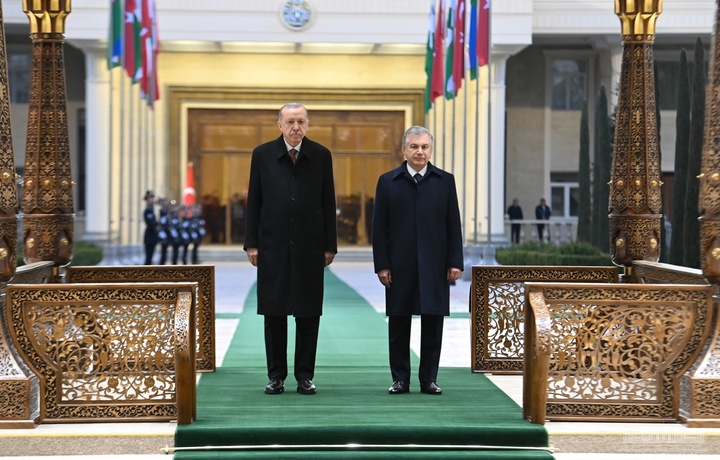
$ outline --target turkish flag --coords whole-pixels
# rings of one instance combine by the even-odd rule
[[[186,186],[183,192],[182,203],[187,207],[194,206],[196,203],[196,192],[194,182],[194,167],[191,161],[187,166],[187,171]]]

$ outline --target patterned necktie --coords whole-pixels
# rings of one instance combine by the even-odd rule
[[[289,155],[294,165],[296,162],[297,156],[297,150],[293,148],[289,150]]]
[[[417,184],[418,183],[422,180],[423,176],[419,173],[417,173],[413,176]]]

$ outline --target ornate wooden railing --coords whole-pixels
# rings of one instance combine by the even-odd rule
[[[610,283],[617,282],[619,271],[614,267],[511,266],[472,266],[471,302],[471,316],[472,372],[491,372],[497,374],[519,374],[523,373],[524,333],[523,327],[524,317],[525,282],[539,281],[558,282],[603,282]]]
[[[681,376],[695,361],[707,340],[713,315],[713,287],[705,285],[540,283],[527,283],[525,310],[528,320],[525,324],[525,339],[526,365],[524,377],[524,414],[534,422],[544,423],[545,419],[554,420],[612,421],[675,421],[679,419]]]
[[[683,374],[680,383],[680,409],[679,416],[681,421],[692,427],[720,427],[720,365],[720,304],[717,299],[720,295],[720,285],[713,284],[715,301],[711,324],[711,332],[701,354],[697,357],[689,370]],[[702,270],[689,268],[666,264],[638,261],[633,264],[633,276],[638,282],[651,283],[677,283],[707,285],[709,282]]]
[[[33,428],[39,416],[39,388],[38,379],[19,357],[10,333],[6,318],[6,283],[0,283],[0,428]],[[29,283],[40,284],[47,283],[54,275],[54,264],[50,262],[40,262],[22,266],[18,268],[12,280],[18,283]]]
[[[651,284],[689,284],[708,285],[710,284],[703,274],[701,270],[680,266],[670,264],[646,261],[634,261],[632,265],[632,282],[636,283]]]
[[[196,369],[201,372],[212,372],[216,369],[215,352],[215,282],[214,265],[168,266],[155,265],[157,266],[72,266],[67,268],[66,277],[68,283],[122,283],[167,282],[197,282],[198,288],[196,328],[197,345],[196,356]]]
[[[37,422],[55,423],[115,421],[161,421],[176,420],[180,424],[189,424],[195,417],[195,300],[197,283],[117,283],[83,284],[8,284],[7,289],[7,318],[11,335],[21,359],[38,378],[40,414]]]

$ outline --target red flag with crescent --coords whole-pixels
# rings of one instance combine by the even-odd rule
[[[186,206],[194,206],[196,203],[196,192],[194,182],[194,167],[191,161],[187,166],[186,186],[183,192],[182,203]]]

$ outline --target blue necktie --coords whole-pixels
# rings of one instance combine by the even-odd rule
[[[422,180],[423,176],[419,173],[417,173],[413,176],[417,184],[418,183]]]

